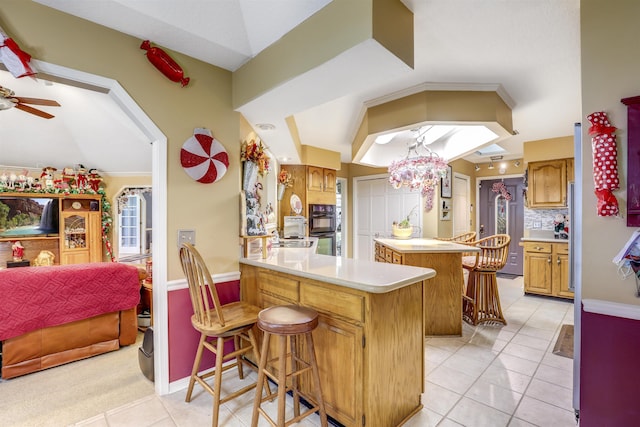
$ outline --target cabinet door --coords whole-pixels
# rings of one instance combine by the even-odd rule
[[[91,261],[88,236],[90,235],[88,228],[89,224],[88,219],[88,213],[82,212],[83,213],[63,213],[61,219],[61,230],[62,236],[61,240],[60,255],[61,257],[60,264],[66,264],[87,263]]]
[[[335,193],[336,191],[336,171],[331,169],[325,169],[323,170],[324,176],[324,191],[327,192],[331,192]]]
[[[358,426],[362,425],[363,391],[363,374],[362,367],[364,363],[363,350],[363,333],[361,327],[319,314],[319,325],[313,332],[314,347],[323,351],[316,351],[323,397],[328,415],[338,420],[345,426]],[[303,391],[311,395],[313,382],[310,374],[304,374],[301,380],[301,387]]]
[[[528,172],[528,199],[530,208],[566,207],[567,175],[567,167],[565,159],[561,160],[540,162],[530,162]]]
[[[324,185],[324,173],[322,168],[318,167],[308,166],[307,171],[307,186],[308,191],[323,191]]]
[[[561,245],[554,245],[553,258],[553,291],[554,295],[567,298],[574,298],[574,293],[569,290],[569,268],[568,245],[563,244]]]
[[[524,279],[524,284],[525,292],[548,295],[552,295],[552,278],[551,253],[541,253],[525,252]]]
[[[89,241],[90,262],[102,262],[103,259],[102,254],[102,227],[101,214],[98,212],[90,212],[88,220],[88,232],[87,237]]]

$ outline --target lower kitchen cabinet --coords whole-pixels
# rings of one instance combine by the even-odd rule
[[[524,285],[525,293],[552,296],[572,299],[574,294],[569,288],[569,270],[568,243],[556,243],[536,241],[522,242],[524,250]]]
[[[275,304],[298,304],[315,309],[319,314],[319,326],[312,332],[320,374],[321,387],[328,415],[347,427],[364,426],[399,426],[422,408],[421,399],[424,381],[423,309],[422,300],[423,285],[422,281],[385,293],[372,293],[241,263],[241,299],[264,308]],[[312,383],[310,375],[301,375],[301,389],[311,391]],[[261,341],[262,335],[256,327],[257,338]]]

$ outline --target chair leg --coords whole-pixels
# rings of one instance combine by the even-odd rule
[[[242,354],[238,354],[236,357],[236,361],[238,372],[239,379],[244,379],[244,373],[242,359]],[[241,340],[239,335],[237,335],[233,337],[234,345],[234,350],[240,350]]]
[[[260,355],[260,360],[258,368],[258,377],[254,402],[252,418],[251,427],[258,427],[259,410],[262,400],[262,389],[263,385],[266,380],[265,369],[266,369],[268,349],[269,348],[270,334],[267,332],[263,332],[263,338],[262,347]]]
[[[469,272],[466,290],[466,294],[463,300],[463,318],[469,323],[473,325],[477,325],[478,319],[479,292],[478,291],[480,285],[478,275],[480,273],[474,270]]]
[[[221,392],[222,376],[223,371],[224,347],[225,341],[222,337],[217,339],[216,356],[216,361],[214,379],[214,383],[213,410],[213,414],[212,427],[218,427],[218,419],[220,403]]]
[[[307,332],[306,336],[307,346],[309,350],[309,358],[312,369],[313,379],[316,386],[315,388],[316,394],[316,399],[320,417],[321,427],[327,427],[328,423],[327,418],[322,392],[319,373],[312,334]]]
[[[204,342],[206,338],[205,334],[201,334],[192,370],[188,388],[185,400],[187,403],[191,401],[192,394],[195,383],[195,378],[197,375],[203,353],[204,347]]]

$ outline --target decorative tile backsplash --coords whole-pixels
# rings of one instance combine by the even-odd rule
[[[568,209],[530,209],[524,208],[524,230],[529,229],[554,230],[554,217],[558,214],[568,215]]]

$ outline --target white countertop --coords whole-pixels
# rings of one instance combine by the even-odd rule
[[[568,243],[568,239],[544,238],[546,237],[524,237],[520,240],[524,242],[529,241],[540,242],[561,243]]]
[[[481,250],[475,247],[453,242],[426,238],[397,239],[389,238],[376,238],[374,240],[399,252],[406,253],[414,252],[437,253],[479,252]]]
[[[268,256],[265,260],[258,254],[251,254],[248,258],[240,258],[240,263],[268,269],[363,291],[373,293],[385,293],[436,276],[435,270],[428,268],[414,267],[324,255],[315,253],[315,248],[309,249],[285,248],[273,248],[269,250]]]

